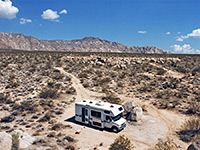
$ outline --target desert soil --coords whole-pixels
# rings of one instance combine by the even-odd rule
[[[141,106],[145,104],[147,111],[144,115],[142,120],[138,122],[127,122],[127,125],[125,129],[118,133],[114,133],[107,130],[101,130],[83,125],[70,120],[74,117],[75,111],[75,102],[71,103],[65,110],[61,117],[58,118],[58,121],[64,124],[70,124],[73,128],[67,132],[77,140],[76,147],[80,149],[94,149],[95,147],[101,150],[108,150],[109,146],[114,140],[114,139],[120,135],[124,135],[130,139],[136,150],[143,150],[151,148],[157,143],[159,138],[164,140],[168,138],[173,140],[174,143],[176,143],[177,149],[186,149],[188,145],[180,140],[176,133],[176,132],[180,127],[183,122],[188,118],[184,115],[177,112],[173,112],[169,110],[164,110],[155,108],[154,106],[147,101],[140,100],[139,98],[131,98],[124,95],[117,95],[122,99],[124,103],[128,101],[133,101],[137,102],[137,104]],[[76,97],[76,101],[80,101],[86,99],[101,100],[102,94],[96,92],[90,91],[82,86],[79,79],[73,75],[63,70],[63,68],[57,68],[63,73],[69,75],[72,79],[72,85],[76,90],[77,94]],[[80,134],[75,134],[76,130],[81,130]]]

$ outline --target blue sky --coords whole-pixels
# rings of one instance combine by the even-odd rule
[[[64,40],[80,39],[87,36],[97,37],[111,41],[115,41],[130,46],[154,46],[175,53],[200,53],[200,0],[0,0],[0,32],[8,32],[22,33],[26,35],[30,35],[40,39],[55,40],[59,39]]]

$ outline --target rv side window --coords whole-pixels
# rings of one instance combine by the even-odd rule
[[[101,118],[101,112],[98,112],[91,110],[91,116],[99,118]]]
[[[106,121],[110,122],[111,120],[110,116],[106,116]]]
[[[110,114],[110,111],[104,110],[104,113],[109,114]]]

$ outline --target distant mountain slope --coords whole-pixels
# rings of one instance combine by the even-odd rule
[[[124,45],[116,42],[112,42],[98,38],[90,37],[86,37],[82,39],[78,40],[65,41],[63,40],[38,40],[38,39],[31,36],[26,36],[22,34],[10,33],[6,33],[0,32],[0,49],[9,49],[30,50],[32,51],[37,50],[58,51],[64,51],[85,52],[122,52],[143,53],[153,53],[162,54],[169,53],[161,49],[159,49],[155,47],[140,47],[132,46],[134,47],[126,46]]]

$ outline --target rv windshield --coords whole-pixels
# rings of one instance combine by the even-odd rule
[[[114,117],[112,117],[112,120],[116,121],[120,119],[122,115],[123,114],[120,114]]]

